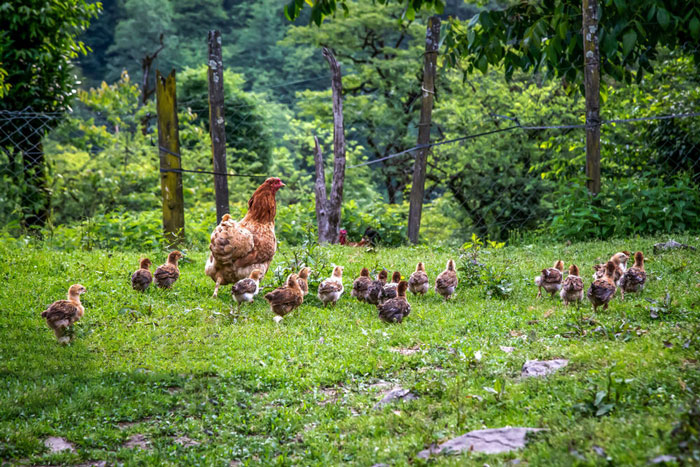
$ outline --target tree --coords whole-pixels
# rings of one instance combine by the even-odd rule
[[[4,81],[9,87],[0,103],[0,110],[35,112],[33,117],[20,125],[16,122],[6,121],[7,128],[0,128],[0,134],[7,135],[0,140],[0,144],[12,165],[21,155],[22,169],[13,173],[15,185],[22,187],[21,199],[24,225],[32,227],[40,227],[48,220],[50,209],[50,197],[47,184],[42,139],[45,130],[57,123],[58,119],[47,120],[43,113],[63,112],[68,109],[75,92],[76,79],[70,61],[79,55],[88,53],[86,47],[77,37],[89,24],[90,19],[99,13],[99,4],[91,4],[86,0],[69,0],[58,2],[43,0],[28,0],[23,2],[4,2],[0,7],[0,62],[7,73]]]

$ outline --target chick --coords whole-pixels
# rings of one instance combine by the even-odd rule
[[[537,285],[539,290],[538,293],[537,298],[542,297],[542,288],[544,288],[546,292],[550,293],[552,297],[560,289],[563,276],[564,263],[560,260],[557,260],[552,268],[543,269],[540,276],[535,278],[535,285]]]
[[[628,251],[624,250],[613,255],[610,259],[612,261],[618,266],[619,266],[623,273],[627,270],[627,265],[628,261],[632,254]]]
[[[333,271],[332,275],[329,279],[322,281],[318,288],[318,297],[324,304],[324,308],[329,302],[334,306],[343,293],[344,289],[342,281],[342,277],[343,267],[339,266],[336,266]]]
[[[616,288],[614,277],[616,266],[611,260],[606,263],[606,269],[604,277],[596,280],[592,283],[587,292],[587,296],[593,305],[594,309],[594,312],[597,312],[597,307],[602,305],[604,310],[607,310],[608,304],[615,294]]]
[[[435,292],[443,296],[448,301],[455,292],[458,282],[454,260],[451,259],[447,261],[446,270],[439,274],[435,283]]]
[[[429,280],[427,275],[425,271],[424,262],[419,262],[414,273],[412,273],[408,281],[409,290],[414,294],[420,294],[422,295],[428,292],[429,288]]]
[[[276,314],[275,321],[279,322],[284,316],[290,313],[300,306],[303,302],[303,292],[299,286],[297,274],[291,274],[288,278],[285,285],[266,294],[264,297],[268,302],[272,311]]]
[[[140,268],[133,273],[131,278],[132,288],[138,291],[145,291],[151,284],[153,280],[152,275],[150,271],[150,267],[153,263],[147,258],[143,258],[140,262]]]
[[[359,302],[364,302],[369,287],[372,283],[372,279],[370,277],[368,268],[362,268],[360,275],[353,283],[352,291],[351,292],[351,296],[357,298]]]
[[[301,289],[305,297],[309,293],[308,283],[308,279],[311,269],[306,266],[299,271],[298,276],[298,282]]]
[[[637,292],[643,290],[646,280],[646,273],[644,267],[644,257],[642,251],[637,251],[634,256],[634,265],[626,271],[620,279],[619,284],[621,291],[621,299],[624,300],[624,294]]]
[[[232,288],[232,294],[238,305],[236,310],[240,311],[241,302],[253,302],[254,298],[259,293],[259,282],[263,275],[262,271],[259,269],[255,269],[250,273],[249,277],[236,282]]]
[[[565,306],[572,302],[580,302],[583,298],[583,283],[582,279],[579,275],[579,268],[575,265],[572,264],[569,269],[569,273],[565,280],[563,281],[560,293],[560,297],[561,297]]]
[[[372,281],[367,290],[365,297],[366,302],[374,305],[378,305],[382,301],[383,295],[383,289],[389,273],[385,270],[381,270],[376,280]]]
[[[378,305],[379,318],[383,321],[391,323],[401,323],[404,318],[410,314],[411,306],[407,301],[406,296],[406,291],[408,287],[408,283],[405,281],[400,281],[397,287],[397,296],[398,297],[386,300],[383,304]]]
[[[615,264],[614,282],[615,280],[616,285],[619,285],[619,281],[621,277],[624,273],[626,269],[626,265],[630,256],[630,252],[626,251],[615,253],[609,260]],[[595,280],[603,278],[605,274],[606,263],[601,263],[594,266],[595,274],[594,272],[593,279]]]
[[[173,251],[168,255],[167,262],[156,269],[154,276],[156,285],[161,288],[171,288],[174,283],[178,279],[180,274],[178,266],[178,260],[182,258],[183,254],[178,251]]]
[[[398,270],[393,272],[391,282],[385,284],[382,291],[382,295],[380,299],[380,303],[386,300],[392,299],[397,297],[397,290],[398,284],[401,280],[401,274]]]
[[[70,336],[65,335],[66,328],[81,319],[84,314],[84,308],[81,303],[79,296],[86,292],[86,288],[79,284],[74,284],[68,289],[67,300],[62,300],[56,301],[40,314],[46,320],[47,324],[54,332],[59,344],[67,344],[70,340]]]

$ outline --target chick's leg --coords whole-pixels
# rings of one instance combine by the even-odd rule
[[[221,284],[222,279],[221,279],[220,275],[219,277],[217,277],[215,288],[212,298],[217,298],[218,294],[218,290]]]

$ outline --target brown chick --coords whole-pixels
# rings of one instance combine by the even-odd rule
[[[419,262],[414,273],[412,273],[408,281],[408,286],[410,291],[414,294],[420,294],[422,295],[428,292],[429,288],[429,280],[427,275],[425,271],[424,262]]]
[[[621,299],[624,300],[624,294],[637,292],[643,290],[646,280],[646,273],[644,267],[644,257],[642,251],[637,251],[634,256],[634,265],[626,271],[620,279],[619,283],[621,291]]]
[[[305,297],[309,293],[308,283],[308,279],[311,269],[306,266],[299,271],[298,276],[298,282],[301,289]]]
[[[334,306],[340,298],[344,291],[342,280],[343,267],[339,266],[336,266],[333,271],[332,275],[329,279],[322,281],[318,288],[318,297],[324,304],[324,308],[329,302]]]
[[[381,270],[376,280],[372,281],[369,287],[368,287],[365,299],[366,302],[374,305],[378,305],[382,301],[383,297],[383,289],[386,282],[389,273],[385,270]]]
[[[621,277],[625,272],[627,263],[630,256],[630,253],[627,251],[623,251],[615,254],[611,257],[609,261],[613,262],[616,267],[614,275],[614,278],[616,285],[619,285],[619,281]],[[595,274],[594,272],[593,278],[594,280],[603,278],[605,274],[606,263],[601,263],[594,266]]]
[[[70,337],[65,335],[66,328],[81,319],[84,314],[84,308],[81,303],[80,299],[80,295],[86,292],[86,288],[79,284],[74,284],[68,289],[67,300],[62,300],[56,301],[40,314],[46,320],[47,324],[54,332],[59,344],[66,344],[70,341]]]
[[[406,295],[406,291],[408,287],[408,283],[405,281],[400,281],[397,287],[397,296],[398,297],[386,300],[383,304],[377,306],[379,314],[379,318],[383,321],[391,323],[401,323],[405,317],[409,315],[411,310],[411,305],[407,302]]]
[[[606,262],[606,271],[604,277],[596,280],[592,283],[587,292],[587,296],[589,300],[593,304],[594,312],[597,312],[597,307],[602,305],[604,310],[607,310],[608,304],[615,294],[616,288],[614,277],[616,265],[611,261]]]
[[[579,275],[579,268],[575,265],[571,265],[569,269],[569,274],[563,282],[561,287],[560,296],[562,299],[565,306],[567,306],[572,302],[580,302],[583,298],[583,283],[582,279]]]
[[[143,258],[140,262],[140,268],[133,273],[131,278],[132,288],[138,291],[145,291],[151,284],[153,280],[152,275],[150,271],[150,267],[153,263],[147,258]]]
[[[386,300],[392,299],[397,297],[397,290],[398,284],[401,280],[401,273],[398,271],[393,271],[391,282],[384,285],[380,299],[380,303]]]
[[[458,282],[454,260],[451,259],[447,261],[446,270],[439,274],[436,279],[435,288],[436,293],[442,295],[447,300],[449,300],[455,292]]]
[[[351,296],[357,298],[361,302],[365,301],[366,294],[368,289],[372,283],[372,279],[370,277],[369,270],[366,268],[362,268],[361,272],[359,277],[355,279],[351,292]]]
[[[173,251],[168,255],[167,262],[156,269],[154,276],[156,285],[161,288],[170,289],[179,277],[180,273],[178,266],[178,262],[184,255],[178,251]]]
[[[299,285],[297,274],[291,274],[288,278],[286,284],[266,294],[264,297],[268,302],[272,311],[280,318],[274,319],[278,322],[281,318],[290,313],[300,306],[303,302],[303,293]]]
[[[259,293],[259,282],[263,275],[262,271],[258,269],[254,269],[250,274],[248,278],[243,279],[234,284],[232,288],[232,295],[237,303],[237,310],[240,311],[241,302],[253,302],[254,298]]]
[[[539,290],[537,297],[539,299],[542,295],[542,287],[553,297],[556,292],[560,290],[563,276],[564,263],[560,260],[557,260],[552,268],[543,269],[540,276],[535,278],[535,285],[537,285]]]

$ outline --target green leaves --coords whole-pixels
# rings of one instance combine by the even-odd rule
[[[668,12],[663,8],[658,8],[656,14],[657,20],[660,25],[663,29],[667,29],[670,24],[670,16]]]
[[[628,30],[623,36],[623,55],[627,57],[634,47],[637,40],[637,33],[633,30]]]
[[[693,17],[690,21],[689,24],[689,28],[691,35],[694,40],[700,40],[700,21],[697,17]]]

